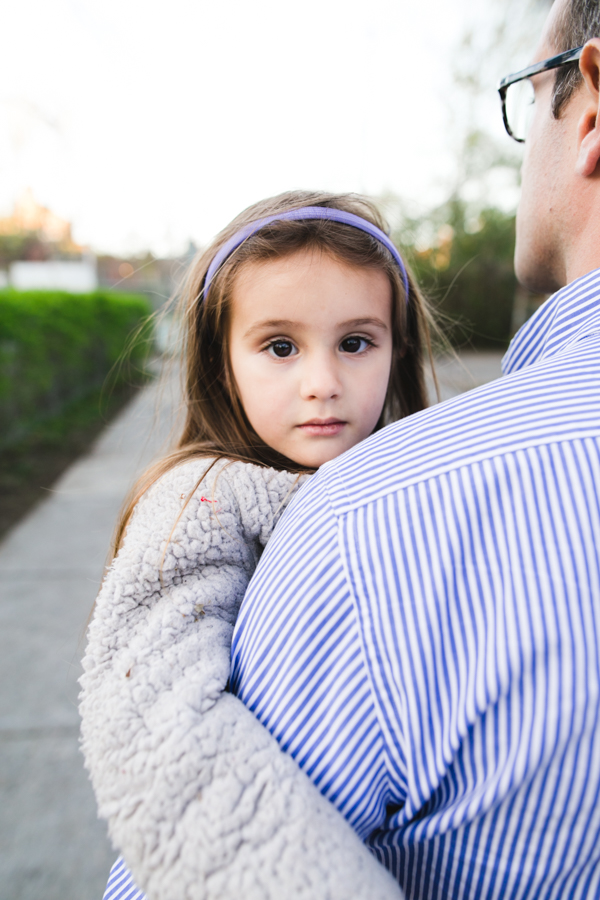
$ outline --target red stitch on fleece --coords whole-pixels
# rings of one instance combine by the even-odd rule
[[[216,501],[209,500],[203,496],[200,499],[201,502],[206,502],[213,503]]]

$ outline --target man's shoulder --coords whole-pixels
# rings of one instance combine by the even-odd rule
[[[337,514],[361,506],[395,491],[492,458],[547,444],[589,437],[600,438],[600,335],[585,350],[554,358],[483,386],[392,424],[322,468],[318,477],[320,489],[326,491]]]

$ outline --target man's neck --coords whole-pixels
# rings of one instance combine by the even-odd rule
[[[587,204],[583,209],[579,205],[577,225],[573,229],[573,239],[564,249],[565,284],[569,284],[579,278],[600,267],[600,232],[598,212],[600,208],[600,193],[596,204]]]

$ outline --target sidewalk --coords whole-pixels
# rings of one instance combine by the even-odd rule
[[[112,531],[120,505],[136,474],[164,448],[171,425],[177,387],[172,382],[162,393],[155,384],[144,390],[105,432],[90,454],[75,463],[55,485],[50,495],[0,544],[0,843],[0,895],[3,900],[101,900],[109,869],[116,856],[108,844],[104,823],[97,821],[94,800],[78,747],[77,682],[86,622],[99,586]],[[442,363],[438,370],[444,399],[499,376],[500,354],[466,354],[462,360],[472,376],[455,362]]]
[[[108,873],[115,856],[108,842],[104,823],[97,820],[94,799],[78,746],[77,682],[86,623],[98,590],[113,528],[121,503],[137,473],[158,453],[169,432],[170,389],[161,396],[155,384],[143,391],[106,430],[90,455],[77,461],[54,486],[47,499],[25,518],[0,546],[0,864],[0,895],[3,900],[101,900]]]
[[[460,353],[460,357],[445,357],[436,360],[436,373],[440,388],[440,399],[443,401],[500,377],[501,373],[500,364],[503,354],[499,352],[483,352],[468,351]],[[431,403],[435,402],[435,392],[430,375],[427,380]]]

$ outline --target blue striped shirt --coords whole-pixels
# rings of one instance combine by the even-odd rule
[[[409,898],[600,898],[600,269],[555,294],[519,332],[504,359],[504,378],[390,426],[320,469],[290,506],[263,556],[244,601],[234,636],[231,686],[395,875]]]

